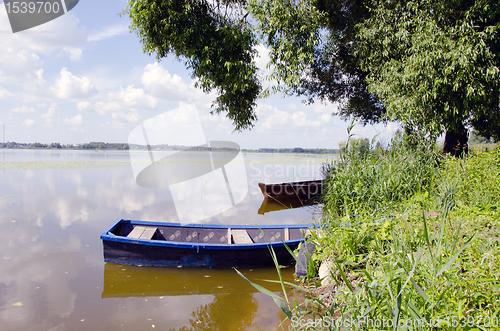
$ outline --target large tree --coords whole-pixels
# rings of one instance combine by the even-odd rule
[[[259,96],[264,96],[277,91],[290,95],[302,95],[310,102],[318,99],[340,102],[342,106],[340,114],[346,118],[353,115],[365,122],[379,122],[384,114],[382,105],[374,94],[368,93],[365,80],[366,75],[357,64],[352,41],[355,37],[355,25],[370,14],[362,1],[349,1],[329,0],[319,3],[308,0],[289,1],[271,0],[129,0],[125,13],[131,17],[131,28],[139,37],[146,53],[156,55],[159,60],[171,54],[185,60],[186,66],[192,69],[192,75],[200,80],[202,89],[207,92],[216,89],[220,95],[213,103],[214,112],[226,112],[238,130],[250,128],[256,122],[255,102]],[[276,83],[271,91],[263,91],[254,60],[256,55],[255,46],[262,41],[269,49],[271,74],[268,78]]]
[[[500,139],[500,104],[499,47],[500,7],[497,1],[435,0],[431,1],[374,1],[370,10],[372,15],[359,25],[357,51],[361,67],[368,73],[366,80],[370,91],[374,93],[382,100],[390,118],[395,118],[412,127],[416,127],[436,136],[446,131],[444,150],[458,156],[467,145],[467,127],[472,125],[479,134],[488,138]]]
[[[286,94],[302,95],[310,102],[320,98],[341,104],[339,115],[346,117],[353,116],[365,122],[376,122],[388,119],[401,121],[408,128],[421,130],[435,136],[446,131],[445,151],[459,155],[467,142],[467,127],[472,126],[482,135],[500,140],[499,65],[499,7],[495,0],[374,1],[345,0],[130,0],[126,11],[132,19],[132,28],[140,37],[146,52],[155,53],[159,59],[171,53],[184,58],[205,91],[215,89],[220,93],[214,104],[215,112],[226,112],[238,131],[250,127],[256,122],[255,103],[263,90],[254,60],[256,44],[263,42],[270,50],[271,79],[278,83],[273,88]]]

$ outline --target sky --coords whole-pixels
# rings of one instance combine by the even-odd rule
[[[5,124],[5,141],[77,144],[99,141],[117,143],[126,143],[131,132],[143,122],[168,111],[188,105],[197,109],[206,140],[231,140],[246,149],[269,148],[338,148],[338,142],[346,140],[348,123],[333,115],[337,108],[336,104],[316,102],[307,106],[297,97],[284,97],[278,94],[258,101],[256,111],[258,119],[253,129],[235,133],[233,124],[223,115],[210,115],[212,101],[217,97],[214,93],[206,94],[194,87],[195,81],[181,59],[170,56],[158,62],[156,58],[143,53],[139,38],[129,31],[129,17],[118,15],[126,8],[127,0],[82,0],[68,13],[42,25],[20,32],[12,33],[5,5],[0,1],[0,131]],[[396,128],[396,124],[369,126],[357,124],[352,132],[359,137],[371,138],[376,135],[383,142],[388,142]],[[259,45],[256,61],[264,78],[268,60],[266,47]]]

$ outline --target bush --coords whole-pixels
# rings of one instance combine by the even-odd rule
[[[469,206],[485,205],[490,206],[498,206],[500,201],[500,147],[490,151],[484,150],[475,150],[465,159],[446,158],[440,176],[444,182],[456,182],[459,188],[460,194],[460,199],[463,204]]]
[[[417,145],[409,144],[404,140],[393,139],[392,143],[388,150],[377,150],[377,152],[354,152],[347,148],[338,161],[323,167],[323,173],[327,178],[328,184],[326,190],[324,207],[326,212],[333,217],[348,215],[354,216],[362,212],[366,214],[386,210],[395,204],[409,198],[417,192],[428,190],[432,183],[436,168],[441,158],[441,154],[433,149],[433,144],[422,142]],[[349,146],[350,139],[346,142]]]

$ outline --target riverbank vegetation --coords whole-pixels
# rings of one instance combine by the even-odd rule
[[[324,198],[324,217],[321,230],[310,239],[318,246],[312,258],[316,268],[300,287],[305,299],[288,302],[283,308],[289,319],[287,327],[297,330],[380,330],[491,330],[500,328],[500,147],[491,144],[481,148],[474,148],[462,158],[444,156],[438,147],[415,136],[398,136],[386,149],[371,147],[368,151],[360,152],[349,148],[350,138],[345,152],[334,164],[325,165],[324,170],[328,177],[328,188]],[[316,272],[320,265],[326,266],[326,273],[321,280]]]
[[[409,144],[408,140],[394,141],[388,151],[373,151],[362,154],[348,154],[334,167],[329,170],[331,176],[325,200],[325,234],[316,238],[319,248],[315,258],[321,261],[331,261],[330,273],[332,284],[324,294],[327,305],[323,313],[340,320],[352,319],[360,322],[357,326],[360,330],[377,328],[361,321],[387,322],[385,329],[418,329],[428,329],[435,326],[441,329],[459,329],[500,327],[500,292],[500,215],[499,211],[500,183],[500,149],[474,151],[463,159],[444,157],[428,144]]]

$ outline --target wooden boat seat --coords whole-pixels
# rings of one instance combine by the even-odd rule
[[[149,239],[147,240],[152,239],[157,229],[156,227],[135,226],[131,232],[126,236],[130,238]]]
[[[235,244],[249,244],[253,243],[253,241],[246,230],[242,229],[233,229],[231,230],[232,234],[232,238]]]
[[[156,227],[147,227],[145,231],[141,234],[140,238],[143,239],[152,239],[157,229]]]

